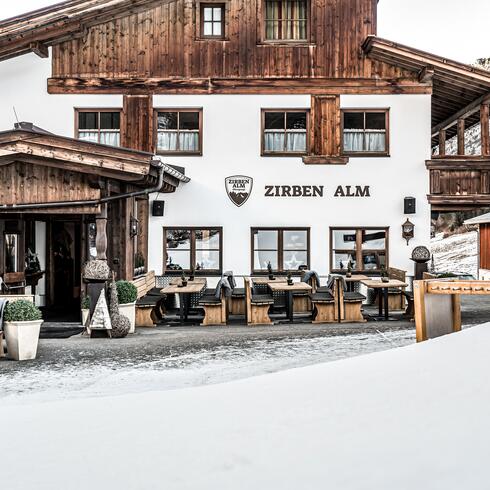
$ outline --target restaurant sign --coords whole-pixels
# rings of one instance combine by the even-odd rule
[[[253,178],[241,175],[237,175],[235,176],[227,177],[225,180],[225,185],[228,196],[230,199],[237,207],[241,207],[249,198],[251,194],[253,186]]]

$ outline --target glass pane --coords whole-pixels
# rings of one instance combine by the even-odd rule
[[[167,270],[190,270],[190,251],[178,250],[167,250],[167,261],[166,266]]]
[[[90,259],[94,260],[97,256],[96,243],[96,223],[89,223],[88,226],[88,246]]]
[[[372,250],[385,250],[386,246],[386,230],[363,230],[362,235],[363,249]]]
[[[177,141],[178,133],[171,131],[169,132],[159,132],[158,134],[157,149],[164,151],[177,151]]]
[[[85,129],[98,129],[98,113],[96,112],[79,112],[79,128],[80,130]]]
[[[100,136],[100,143],[103,144],[114,146],[120,146],[120,135],[119,131],[115,131],[105,132],[101,131]]]
[[[365,137],[366,151],[373,152],[386,152],[386,134],[383,132],[366,132]]]
[[[363,130],[348,130],[344,132],[343,142],[344,144],[344,151],[349,152],[360,152],[364,151],[364,134]]]
[[[166,234],[167,244],[167,250],[176,249],[183,250],[181,249],[190,250],[191,246],[191,231],[184,229],[175,229],[171,230],[167,230]]]
[[[181,112],[179,115],[179,129],[190,130],[199,130],[199,112]]]
[[[6,273],[18,272],[18,256],[19,252],[18,247],[18,238],[19,238],[17,234],[5,234],[5,269],[4,269]]]
[[[287,140],[286,151],[291,152],[306,152],[306,132],[301,131],[297,132],[287,132]]]
[[[344,112],[344,129],[364,129],[364,113],[348,112]]]
[[[284,250],[307,250],[307,231],[283,231],[283,246]]]
[[[265,129],[280,129],[284,130],[285,124],[285,112],[265,112]]]
[[[220,248],[220,232],[217,230],[196,230],[195,235],[195,243],[196,249],[204,250],[215,249],[215,250]]]
[[[217,21],[221,21],[222,17],[222,8],[220,7],[215,7],[213,10],[213,20]]]
[[[284,270],[299,270],[300,266],[307,266],[307,251],[284,251]]]
[[[285,151],[285,132],[266,132],[264,136],[264,150],[267,152],[281,152]]]
[[[179,135],[179,150],[185,152],[197,152],[199,149],[199,136],[198,132],[180,132]]]
[[[204,22],[203,29],[203,35],[205,36],[209,36],[213,35],[213,26],[211,22]]]
[[[300,112],[296,112],[292,113],[287,113],[286,120],[286,129],[306,130],[306,120],[307,118],[306,113]]]
[[[263,270],[263,271],[267,270],[267,266],[269,262],[270,262],[274,270],[278,270],[278,256],[277,252],[273,251],[264,251],[254,250],[254,270]]]
[[[332,248],[342,250],[355,250],[356,246],[356,230],[335,230],[333,233],[333,244]]]
[[[213,25],[213,35],[216,36],[221,36],[222,34],[222,26],[221,22],[214,22]]]
[[[159,112],[158,115],[158,129],[178,129],[177,122],[177,112]]]
[[[100,112],[100,129],[116,129],[116,130],[120,129],[120,112]]]
[[[375,129],[382,130],[386,129],[386,118],[385,113],[368,113],[370,112],[366,113],[366,129]]]
[[[213,8],[211,7],[204,7],[203,10],[204,21],[210,21],[212,20],[213,12]]]
[[[379,270],[385,267],[386,263],[384,253],[379,253],[373,252],[375,253],[369,253],[363,254],[363,270]]]
[[[219,255],[219,251],[196,250],[196,259],[195,270],[201,270],[203,269],[208,270],[220,270]]]
[[[254,250],[262,250],[266,249],[271,250],[277,250],[278,246],[278,230],[259,230],[254,233]]]
[[[351,264],[354,270],[357,270],[356,258],[355,254],[341,253],[334,252],[333,259],[333,265],[334,269],[339,270],[347,270],[350,259]]]

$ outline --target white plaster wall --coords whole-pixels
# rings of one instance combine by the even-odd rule
[[[223,270],[233,270],[236,275],[250,274],[250,227],[284,226],[311,227],[311,267],[323,275],[329,273],[329,226],[390,226],[390,265],[411,271],[414,265],[408,258],[413,247],[420,244],[428,245],[430,236],[430,213],[427,197],[429,181],[424,161],[430,157],[430,96],[418,95],[374,96],[342,96],[341,107],[390,108],[391,157],[387,158],[352,158],[346,166],[305,166],[300,158],[273,158],[260,156],[260,108],[309,108],[310,97],[294,95],[208,95],[204,96],[154,96],[154,107],[203,107],[203,157],[165,157],[164,162],[184,166],[192,181],[180,187],[175,194],[158,196],[166,201],[164,218],[150,218],[150,247],[149,267],[162,273],[163,251],[163,226],[223,226]],[[324,198],[268,198],[264,196],[264,185],[325,185],[326,192]],[[240,209],[228,199],[224,186],[225,178],[233,175],[245,175],[254,178],[254,187],[251,198]],[[407,196],[417,197],[417,214],[409,217],[416,226],[416,236],[408,248],[401,236],[401,226],[406,218],[403,213],[403,199]],[[370,185],[372,198],[333,198],[337,185]]]

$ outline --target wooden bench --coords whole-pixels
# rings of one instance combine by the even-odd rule
[[[234,288],[234,289],[230,298],[228,298],[228,313],[231,315],[242,316],[246,316],[246,305],[245,288]]]
[[[153,294],[149,294],[156,287],[156,279],[154,271],[151,271],[131,282],[137,287],[137,297],[135,323],[136,327],[154,327],[158,322],[162,315],[159,311],[160,305],[163,299],[161,295],[156,292]]]
[[[405,304],[405,289],[404,288],[400,289],[388,289],[388,305],[390,311],[400,311],[405,310],[406,305]],[[388,270],[388,277],[391,279],[398,280],[402,282],[406,283],[406,271],[390,267]],[[378,293],[377,301],[378,307],[380,301],[383,301],[383,296]]]
[[[274,304],[274,300],[271,294],[259,295],[253,294],[250,278],[244,278],[245,287],[246,315],[247,325],[251,326],[268,325],[272,325],[273,323],[269,315],[269,309]]]
[[[336,322],[336,300],[332,292],[327,290],[321,292],[311,293],[311,301],[313,310],[312,321],[313,324],[317,324],[332,323]]]
[[[226,326],[227,322],[227,302],[224,296],[224,291],[221,290],[219,299],[216,296],[216,290],[212,289],[208,289],[199,301],[199,305],[204,309],[204,318],[200,326]]]

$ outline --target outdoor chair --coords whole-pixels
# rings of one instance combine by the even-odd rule
[[[293,293],[293,308],[295,312],[300,313],[306,313],[312,311],[311,293],[308,291],[297,291]],[[301,280],[308,284],[312,287],[312,291],[314,294],[319,286],[319,276],[315,271],[311,271],[303,270]]]
[[[317,287],[316,292],[312,292],[310,295],[313,311],[312,316],[312,323],[315,324],[332,323],[336,322],[336,312],[335,283],[334,279],[329,281],[326,287]]]
[[[12,272],[10,273],[4,273],[2,279],[1,283],[2,289],[5,294],[24,294],[25,292],[26,283],[25,272]]]
[[[390,311],[401,311],[405,309],[405,288],[389,288],[388,291],[388,306]],[[388,275],[389,279],[398,280],[406,283],[406,271],[390,267],[388,270]],[[378,306],[380,301],[383,302],[383,296],[378,292],[376,301],[377,301]]]
[[[269,325],[273,324],[272,320],[270,319],[269,312],[270,307],[274,305],[274,297],[270,294],[255,294],[251,286],[250,278],[244,278],[246,305],[246,315],[247,325],[251,326],[264,325]]]
[[[227,323],[227,304],[224,291],[223,282],[228,279],[221,278],[215,289],[206,289],[204,294],[199,301],[199,306],[204,309],[204,318],[200,326],[225,326]]]
[[[366,321],[362,314],[362,306],[367,297],[358,292],[352,292],[348,291],[347,284],[342,276],[335,276],[336,284],[335,292],[338,300],[336,317],[339,322],[344,323],[365,323]]]
[[[234,287],[230,298],[228,298],[228,310],[230,315],[245,316],[246,314],[246,297],[245,288],[240,288]]]

